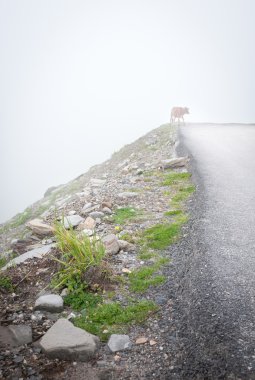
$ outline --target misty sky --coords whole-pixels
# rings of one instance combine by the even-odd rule
[[[0,207],[0,222],[4,221],[42,197],[48,187],[67,182],[87,170],[90,166],[104,161],[114,152],[154,128],[168,121],[171,106],[189,106],[191,114],[185,119],[189,121],[236,122],[255,122],[254,94],[255,86],[255,0],[31,0],[0,0],[0,162],[1,166]]]

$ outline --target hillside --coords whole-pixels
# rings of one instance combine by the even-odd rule
[[[154,130],[113,154],[109,160],[92,168],[69,183],[47,190],[43,198],[1,226],[0,321],[1,354],[0,378],[58,379],[141,378],[152,378],[152,371],[161,374],[163,365],[171,367],[171,357],[166,353],[160,323],[167,323],[161,309],[171,308],[171,302],[164,286],[171,274],[171,258],[167,247],[180,237],[182,225],[188,220],[185,203],[194,190],[186,166],[187,158],[175,159],[176,129],[167,124]],[[60,340],[64,330],[65,342]],[[74,341],[76,334],[80,344]],[[84,335],[84,330],[93,335]]]

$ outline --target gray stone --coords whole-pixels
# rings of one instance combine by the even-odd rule
[[[76,211],[74,210],[70,210],[68,213],[69,216],[75,215],[76,213]]]
[[[128,251],[135,251],[135,245],[128,242],[124,240],[118,240],[118,243],[121,250]]]
[[[106,207],[105,206],[102,210],[102,212],[103,212],[110,215],[111,213],[112,215],[112,210],[110,208]]]
[[[9,261],[5,266],[1,268],[2,271],[12,266],[21,264],[22,263],[29,259],[36,258],[42,258],[51,251],[51,249],[54,245],[55,244],[51,244],[49,245],[45,245],[39,248],[36,248],[21,255]]]
[[[94,219],[98,218],[102,218],[104,215],[104,213],[99,211],[94,211],[89,214],[91,218],[92,217]]]
[[[62,360],[79,361],[86,362],[94,356],[99,344],[99,338],[89,333],[82,329],[73,326],[71,322],[66,319],[61,318],[52,326],[42,338],[40,342],[40,346],[46,355],[51,358],[57,358]]]
[[[113,352],[121,351],[130,349],[131,348],[131,344],[129,336],[127,335],[112,334],[109,339],[108,343],[107,344],[110,350]]]
[[[45,295],[41,296],[36,300],[34,310],[42,310],[50,312],[59,312],[63,311],[63,300],[61,296],[53,294],[49,294],[51,295]]]
[[[52,227],[44,222],[40,219],[34,219],[30,221],[25,225],[33,231],[33,233],[41,237],[49,236],[53,235],[54,230],[53,227]]]
[[[64,226],[66,229],[70,229],[71,227],[75,227],[79,225],[80,223],[84,221],[84,220],[85,219],[78,215],[72,215],[64,217]]]
[[[113,255],[118,253],[120,249],[118,242],[118,241],[117,237],[113,234],[110,234],[106,236],[102,239],[102,241],[104,245],[106,250],[106,254]]]
[[[9,325],[8,327],[4,326],[0,326],[0,347],[17,347],[22,345],[31,343],[32,341],[32,330],[30,326],[24,325]]]
[[[160,168],[165,169],[176,168],[186,166],[189,160],[189,158],[187,157],[178,157],[180,158],[176,158],[164,160],[161,161]]]
[[[119,193],[118,196],[118,197],[123,199],[128,198],[133,198],[137,196],[137,193],[135,192],[121,192],[123,193]]]

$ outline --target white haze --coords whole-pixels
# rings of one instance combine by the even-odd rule
[[[255,64],[254,42],[255,32],[255,2],[251,0],[59,0],[0,0],[0,147],[1,177],[0,196],[1,200],[0,221],[4,221],[42,197],[48,187],[69,181],[85,171],[91,166],[105,160],[115,151],[163,123],[168,123],[171,106],[189,106],[191,112],[186,121],[235,122],[255,122],[254,96],[255,82],[254,68]]]

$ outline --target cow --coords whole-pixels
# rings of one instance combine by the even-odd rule
[[[171,117],[170,122],[173,123],[174,123],[175,119],[178,119],[178,124],[180,124],[180,120],[181,118],[184,123],[184,117],[182,117],[186,114],[189,114],[189,109],[186,107],[173,107],[171,111]]]

